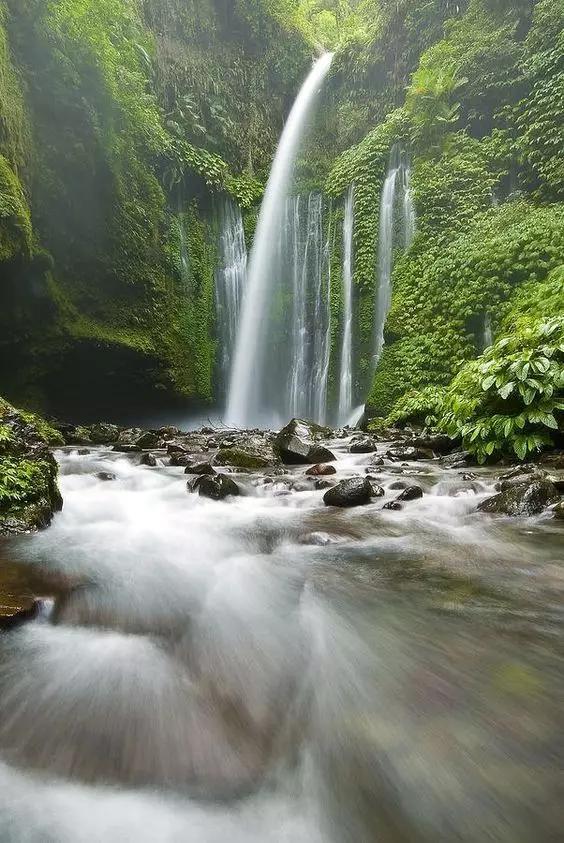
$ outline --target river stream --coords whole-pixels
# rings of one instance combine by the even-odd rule
[[[143,843],[271,843],[453,841],[525,843],[560,841],[564,824],[564,688],[562,523],[547,515],[520,520],[476,513],[477,503],[493,492],[494,470],[477,468],[473,479],[433,462],[383,466],[376,475],[387,496],[352,510],[329,509],[299,466],[282,475],[263,473],[233,475],[246,494],[217,503],[188,492],[183,468],[139,466],[139,458],[93,447],[86,454],[70,448],[58,451],[64,507],[48,531],[11,540],[0,552],[36,577],[54,578],[66,585],[35,621],[0,635],[0,840],[4,843],[93,843],[104,840]],[[350,454],[346,438],[328,443],[337,455],[337,479],[364,473],[370,457]],[[381,509],[399,483],[416,481],[427,493],[398,512]]]

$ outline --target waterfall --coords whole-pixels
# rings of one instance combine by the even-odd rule
[[[411,177],[411,169],[408,161],[396,143],[391,150],[388,169],[381,195],[378,258],[377,289],[374,328],[374,346],[372,371],[374,371],[381,354],[384,343],[384,326],[390,308],[392,288],[391,284],[394,248],[399,244],[404,248],[409,248],[415,232],[416,220],[410,181]]]
[[[222,384],[227,384],[230,365],[235,346],[238,325],[247,272],[247,254],[241,209],[231,200],[227,198],[223,201],[220,212],[219,260],[215,283],[216,319],[219,351],[218,358],[219,372]]]
[[[189,266],[188,243],[188,237],[185,225],[185,216],[181,208],[178,215],[180,254],[180,263],[181,279],[185,286],[188,286],[189,280]]]
[[[484,350],[492,345],[494,341],[490,314],[486,313],[483,318],[483,338],[482,342]]]
[[[353,273],[353,242],[354,220],[354,185],[350,185],[345,204],[345,212],[343,230],[343,273],[342,280],[343,302],[343,328],[340,375],[339,404],[338,412],[339,424],[346,424],[351,414],[353,400],[352,389],[353,376],[352,341],[352,295]]]
[[[280,227],[283,223],[288,192],[298,152],[316,103],[323,81],[329,70],[334,55],[326,54],[317,60],[303,85],[289,116],[278,147],[259,217],[249,264],[248,276],[230,381],[226,419],[229,423],[245,426],[275,418],[265,396],[265,382],[270,375],[265,366],[267,353],[272,342],[271,319],[278,293],[275,287]],[[287,416],[289,408],[285,408]]]
[[[286,200],[276,259],[273,263],[273,277],[277,287],[269,319],[271,343],[265,350],[264,364],[271,376],[263,386],[263,396],[271,421],[277,423],[289,415],[307,417],[322,422],[326,419],[330,342],[330,242],[324,231],[324,205],[322,194],[312,193],[307,196],[290,197]]]

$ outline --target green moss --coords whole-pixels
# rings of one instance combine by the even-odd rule
[[[219,451],[215,459],[216,465],[227,465],[249,470],[265,468],[271,465],[271,461],[263,456],[237,448],[227,448]]]
[[[11,260],[19,256],[30,256],[32,248],[32,228],[30,214],[20,182],[6,159],[0,155],[0,262]]]

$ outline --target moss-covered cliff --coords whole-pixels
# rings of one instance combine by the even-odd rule
[[[183,400],[210,402],[213,392],[214,350],[213,282],[217,239],[215,201],[225,191],[246,207],[256,201],[291,94],[312,52],[298,24],[284,15],[284,2],[229,3],[213,0],[193,2],[118,0],[1,0],[0,7],[0,357],[3,390],[9,397],[58,412],[131,411],[141,406]],[[190,227],[188,271],[179,261],[181,227]]]

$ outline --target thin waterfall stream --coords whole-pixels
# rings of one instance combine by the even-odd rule
[[[226,199],[222,202],[219,218],[220,231],[219,244],[219,261],[215,277],[216,314],[220,378],[223,385],[227,387],[232,357],[234,353],[241,308],[247,276],[247,251],[241,210],[232,200]]]
[[[343,326],[341,360],[338,416],[340,424],[345,424],[349,421],[353,406],[353,346],[352,342],[353,318],[353,245],[354,221],[354,184],[348,188],[345,204],[343,231],[343,279],[342,283],[343,301]]]

